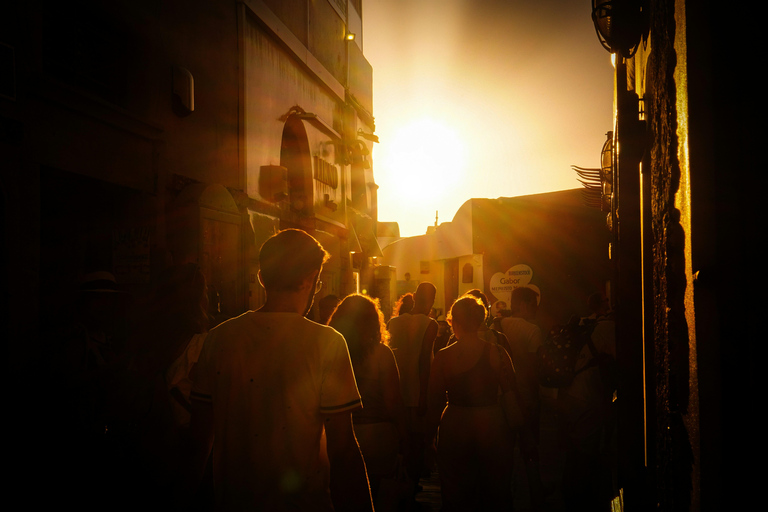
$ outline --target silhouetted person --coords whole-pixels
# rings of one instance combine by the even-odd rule
[[[393,309],[393,317],[408,313],[413,309],[414,301],[413,293],[406,293],[399,298],[395,305]]]
[[[491,310],[488,298],[480,289],[473,289],[465,293],[478,298],[486,309],[487,319],[479,329],[478,332],[478,336],[482,339],[486,341],[500,345],[509,353],[511,349],[508,341],[505,335],[492,324],[488,325],[488,320],[492,320],[493,318],[490,313]]]
[[[566,449],[563,477],[563,496],[568,511],[593,510],[609,510],[609,504],[613,495],[611,467],[613,452],[615,418],[613,410],[613,383],[606,372],[609,368],[600,364],[600,358],[607,357],[606,365],[610,364],[616,354],[615,324],[606,299],[600,294],[594,294],[588,301],[593,314],[581,321],[582,325],[593,324],[591,338],[593,349],[588,345],[583,346],[575,365],[576,374],[570,387],[558,389],[558,407],[563,438]]]
[[[437,318],[438,330],[434,343],[433,350],[433,354],[435,354],[440,350],[448,345],[452,337],[452,331],[445,315],[441,315]]]
[[[478,335],[485,322],[487,310],[479,299],[471,295],[464,295],[453,304],[450,313],[451,324],[457,341],[437,353],[432,366],[429,383],[429,407],[427,419],[426,441],[431,444],[437,433],[437,456],[441,487],[443,511],[492,510],[510,510],[512,503],[511,489],[514,441],[513,432],[500,402],[500,389],[504,388],[504,365],[509,376],[514,372],[508,353],[494,343],[483,340]]]
[[[52,331],[52,346],[46,366],[46,375],[33,377],[45,380],[50,399],[38,397],[40,409],[47,409],[46,418],[50,423],[46,433],[50,438],[41,438],[38,442],[52,441],[51,452],[48,456],[51,463],[44,468],[53,472],[50,477],[51,490],[64,502],[78,503],[79,508],[89,510],[96,507],[116,508],[121,502],[120,494],[126,490],[126,479],[132,472],[124,467],[128,459],[121,430],[118,426],[121,414],[125,413],[113,399],[118,389],[117,381],[126,370],[128,362],[127,339],[127,308],[129,295],[121,290],[112,274],[105,271],[97,271],[85,275],[71,300],[73,309],[72,317],[60,319],[66,324]]]
[[[73,375],[80,373],[111,367],[124,361],[127,347],[127,305],[128,295],[119,288],[113,275],[105,271],[95,271],[84,276],[74,298],[74,316],[66,333],[67,339],[63,341],[64,359],[59,361],[61,369]]]
[[[322,298],[318,303],[318,323],[325,325],[327,325],[329,319],[331,315],[337,306],[340,302],[339,298],[336,295],[330,294]]]
[[[610,312],[610,305],[609,300],[602,292],[595,292],[588,297],[587,304],[590,314],[590,315],[582,319],[582,325],[586,319],[586,321],[591,320],[597,320],[607,316]]]
[[[150,375],[159,374],[167,385],[172,401],[176,425],[189,426],[189,394],[191,387],[189,372],[197,360],[210,320],[208,313],[209,298],[205,277],[194,262],[170,267],[164,271],[155,290],[149,309],[139,320],[139,326],[134,335],[136,350],[133,365],[136,369]]]
[[[195,263],[171,266],[163,272],[147,306],[138,312],[130,338],[130,359],[127,368],[117,376],[117,391],[111,398],[111,403],[118,408],[119,421],[109,428],[125,442],[125,450],[130,459],[123,462],[123,466],[134,474],[134,487],[125,495],[138,503],[150,496],[160,506],[170,506],[170,489],[178,471],[181,439],[189,423],[189,393],[191,386],[188,374],[202,346],[201,335],[207,330],[208,322],[207,308],[208,300],[205,278]]]
[[[536,353],[543,341],[543,336],[540,328],[533,322],[538,309],[538,295],[533,289],[525,287],[518,287],[513,290],[510,303],[512,315],[502,318],[500,323],[503,332],[506,336],[511,348],[511,356],[514,363],[520,387],[526,401],[526,407],[537,413],[539,384],[536,372]]]
[[[526,422],[519,430],[519,448],[524,460],[528,480],[532,506],[537,510],[541,508],[543,496],[538,453],[540,408],[539,385],[536,362],[537,351],[543,342],[543,335],[540,328],[534,322],[538,309],[538,293],[529,287],[518,287],[512,291],[510,303],[511,315],[501,317],[500,326],[508,341],[520,391],[525,402]]]
[[[353,411],[353,422],[357,439],[363,454],[374,500],[377,506],[383,503],[395,504],[399,496],[387,496],[380,493],[380,483],[383,478],[394,478],[403,453],[407,448],[406,414],[401,395],[399,373],[394,355],[389,346],[389,335],[377,300],[364,295],[354,294],[344,298],[333,313],[328,324],[342,334],[347,342],[359,391],[365,407]]]
[[[266,292],[266,301],[263,307],[224,322],[209,332],[193,375],[191,437],[196,447],[189,465],[193,482],[199,479],[209,452],[213,449],[213,474],[217,510],[302,510],[345,511],[372,510],[372,503],[364,463],[354,434],[351,413],[362,405],[345,340],[336,330],[305,318],[320,287],[319,277],[328,254],[316,239],[301,230],[287,229],[273,236],[262,245],[259,256],[259,279]]]
[[[438,329],[437,322],[428,316],[436,297],[436,288],[432,283],[422,282],[418,286],[414,296],[414,306],[410,313],[391,318],[388,325],[391,338],[390,345],[394,351],[400,373],[402,395],[407,412],[410,449],[410,455],[407,467],[409,475],[417,483],[424,469],[424,416],[427,405],[427,387],[431,363],[433,355],[432,348]]]
[[[143,328],[137,336],[145,342],[145,350],[138,362],[138,367],[144,371],[159,372],[160,380],[170,396],[165,398],[169,403],[171,416],[162,420],[173,422],[164,428],[172,437],[157,435],[149,446],[153,453],[160,455],[164,452],[173,459],[167,468],[175,475],[179,470],[181,444],[188,434],[191,416],[190,394],[192,386],[190,374],[198,360],[212,318],[209,314],[209,293],[205,277],[197,264],[187,263],[166,268],[160,279],[154,295],[150,310],[143,323]],[[212,480],[210,467],[206,467],[205,479],[195,500],[200,510],[212,509]],[[160,481],[166,489],[168,476]],[[155,472],[160,464],[154,461]]]

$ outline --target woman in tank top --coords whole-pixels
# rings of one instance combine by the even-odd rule
[[[331,316],[328,324],[342,334],[347,342],[359,392],[364,407],[353,412],[352,417],[356,436],[365,461],[373,498],[377,502],[379,485],[382,478],[392,476],[397,471],[398,459],[406,445],[405,409],[401,394],[398,369],[394,355],[388,345],[389,335],[377,300],[361,294],[352,294],[343,299]]]
[[[453,304],[449,317],[457,342],[437,352],[433,362],[430,375],[427,421],[427,442],[431,444],[437,434],[437,457],[444,511],[463,510],[502,510],[511,507],[511,496],[513,437],[500,404],[500,377],[502,358],[509,356],[494,344],[480,338],[477,332],[486,319],[486,310],[477,297],[465,295]]]

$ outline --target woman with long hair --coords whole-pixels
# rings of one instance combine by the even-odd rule
[[[406,293],[399,298],[395,304],[393,308],[393,317],[408,313],[413,309],[414,303],[414,293]]]
[[[487,312],[479,298],[465,294],[452,305],[449,318],[457,341],[436,353],[430,373],[427,420],[427,442],[431,444],[437,434],[437,457],[444,511],[465,510],[502,510],[511,507],[513,435],[500,400],[501,390],[507,388],[503,371],[513,372],[513,366],[506,352],[495,344],[482,339],[477,335],[485,321]]]
[[[373,497],[377,497],[380,482],[382,478],[393,476],[397,469],[399,456],[405,447],[405,410],[401,395],[398,370],[394,355],[388,345],[389,335],[377,300],[361,294],[353,294],[344,298],[333,313],[328,324],[342,334],[347,342],[358,388],[364,407],[353,412],[352,417],[356,436],[365,460]]]

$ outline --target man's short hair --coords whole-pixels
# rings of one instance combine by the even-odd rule
[[[519,304],[522,303],[531,306],[536,306],[538,303],[538,298],[539,294],[534,290],[525,286],[520,286],[512,290],[511,298],[511,302]]]
[[[321,271],[323,264],[329,259],[330,255],[315,238],[302,230],[296,229],[286,229],[269,238],[260,248],[259,258],[261,282],[267,290],[295,290],[299,288],[304,280],[314,272]]]
[[[436,288],[431,282],[420,282],[414,294],[414,310],[422,310],[427,308],[431,308],[436,297]]]

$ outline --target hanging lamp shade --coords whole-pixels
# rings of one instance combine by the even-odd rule
[[[611,53],[617,53],[626,58],[632,57],[636,51],[646,27],[646,0],[592,0],[592,18],[599,41],[604,48]]]

